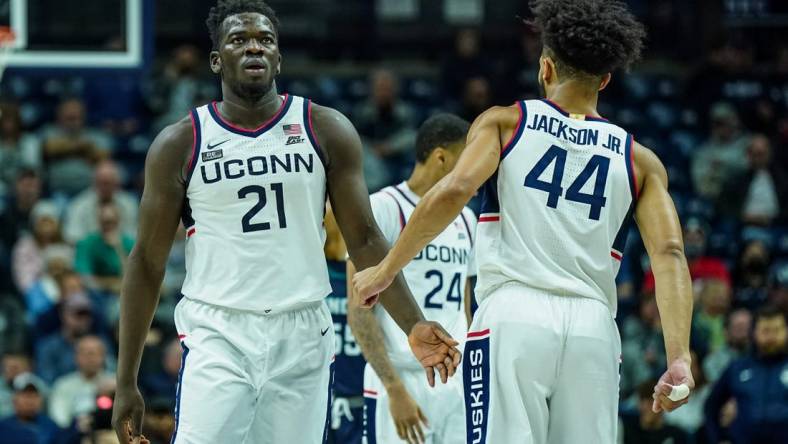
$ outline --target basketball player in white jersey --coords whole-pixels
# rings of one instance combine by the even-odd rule
[[[174,318],[184,350],[176,399],[174,443],[322,443],[326,438],[334,339],[331,317],[323,298],[331,291],[323,253],[325,197],[327,193],[352,259],[365,267],[384,257],[388,245],[373,220],[361,168],[361,144],[353,125],[337,111],[316,105],[303,98],[278,94],[274,78],[280,71],[278,22],[273,10],[260,0],[220,0],[207,19],[214,49],[210,55],[211,70],[221,77],[223,100],[193,109],[188,117],[162,131],[151,146],[146,165],[146,184],[141,203],[138,241],[130,256],[121,296],[120,343],[117,390],[113,422],[120,441],[129,442],[128,426],[135,443],[139,438],[144,406],[136,381],[143,346],[157,301],[165,264],[180,217],[187,228],[186,259],[188,273]],[[407,335],[413,351],[432,379],[437,369],[444,383],[460,360],[453,340],[435,323],[426,321],[401,277],[383,304]]]
[[[543,44],[538,76],[546,99],[522,101],[510,107],[495,107],[482,114],[471,127],[467,146],[454,170],[423,197],[400,237],[380,265],[356,274],[354,284],[359,297],[369,304],[405,265],[456,217],[478,188],[482,188],[484,201],[478,229],[476,251],[479,271],[476,295],[480,302],[468,335],[463,368],[468,443],[614,443],[616,437],[620,341],[614,322],[616,303],[615,281],[628,224],[634,214],[651,260],[666,349],[667,369],[654,389],[654,410],[672,410],[687,402],[686,393],[694,386],[690,368],[689,337],[692,303],[690,281],[677,214],[667,190],[667,175],[659,159],[621,128],[600,117],[597,111],[598,94],[610,81],[613,70],[626,67],[638,57],[646,33],[622,2],[610,0],[539,0],[531,3]]]
[[[423,443],[447,444],[462,442],[465,435],[462,393],[458,382],[432,388],[424,381],[422,368],[409,351],[408,339],[384,310],[376,306],[373,311],[360,307],[356,298],[350,298],[349,321],[368,363],[364,371],[365,423],[364,433],[366,444]],[[403,271],[406,280],[427,319],[439,322],[455,337],[463,337],[467,333],[470,306],[466,293],[470,288],[467,284],[469,275],[475,275],[475,267],[471,258],[477,219],[469,208],[464,208],[439,236],[430,242]],[[422,196],[453,168],[465,144],[469,123],[453,114],[438,114],[424,122],[418,132],[416,143],[417,162],[409,179],[397,185],[387,187],[371,196],[373,214],[387,241],[394,244]],[[348,279],[352,279],[353,264],[348,262]]]

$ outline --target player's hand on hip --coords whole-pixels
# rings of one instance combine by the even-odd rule
[[[396,275],[388,275],[379,265],[357,272],[353,277],[354,293],[358,299],[360,307],[371,308],[377,301],[380,293],[390,286]]]
[[[411,444],[420,444],[425,442],[424,432],[421,426],[429,427],[428,421],[418,405],[402,384],[387,389],[387,393],[389,398],[389,406],[394,424],[401,439]]]
[[[413,353],[425,369],[427,378],[430,386],[434,386],[435,382],[434,372],[437,370],[443,383],[447,382],[448,378],[454,374],[461,361],[461,353],[457,348],[458,342],[447,333],[440,324],[430,321],[420,321],[414,325],[408,336],[408,341]]]
[[[130,386],[119,385],[116,391],[114,401],[112,423],[117,436],[120,443],[124,444],[129,443],[140,444],[147,441],[142,436],[142,424],[145,407],[143,398],[136,385]]]
[[[691,372],[690,361],[683,359],[675,359],[669,366],[667,370],[660,378],[657,384],[654,388],[652,411],[657,412],[664,411],[668,412],[672,411],[688,402],[690,394],[695,385]]]

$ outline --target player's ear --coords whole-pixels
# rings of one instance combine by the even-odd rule
[[[548,84],[553,82],[557,80],[557,75],[554,61],[548,56],[543,55],[540,59],[540,74],[542,78],[543,84]]]
[[[608,73],[603,76],[599,87],[599,91],[601,91],[607,87],[610,82],[612,78],[612,73]]]
[[[211,51],[209,58],[211,71],[215,74],[220,74],[222,65],[220,56],[218,51]]]

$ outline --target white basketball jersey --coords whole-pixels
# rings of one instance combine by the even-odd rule
[[[186,198],[182,220],[187,230],[186,253],[186,277],[182,292],[186,297],[229,308],[266,313],[283,311],[323,299],[331,291],[323,251],[325,236],[323,222],[326,193],[326,174],[321,153],[310,124],[311,103],[304,98],[284,95],[281,109],[266,123],[254,130],[240,128],[223,119],[214,102],[191,111],[195,142],[188,176]]]
[[[547,100],[519,101],[521,119],[511,140],[503,147],[498,170],[482,188],[482,207],[477,234],[477,261],[479,268],[477,297],[480,301],[506,282],[517,282],[547,294],[580,296],[598,299],[607,304],[614,317],[616,310],[616,291],[614,279],[619,269],[623,248],[637,195],[637,184],[633,173],[632,138],[626,131],[604,119],[580,115],[571,115]]]
[[[421,308],[426,319],[438,322],[455,338],[463,338],[468,329],[464,310],[466,281],[470,275],[476,275],[472,251],[474,244],[476,218],[470,209],[464,208],[460,215],[439,235],[424,248],[403,270],[404,277],[414,297]],[[392,244],[396,241],[420,199],[404,182],[398,185],[387,187],[372,195],[370,199],[375,218],[385,237]],[[399,367],[422,368],[412,354],[405,334],[379,303],[374,309],[383,329],[386,342],[386,348],[393,363]]]

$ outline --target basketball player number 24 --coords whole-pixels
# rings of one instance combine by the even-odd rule
[[[253,223],[252,219],[266,206],[267,202],[266,188],[259,185],[249,185],[238,190],[238,199],[244,199],[250,195],[257,195],[257,201],[247,213],[242,217],[242,228],[244,233],[267,230],[271,229],[271,224],[268,222],[259,222]],[[284,196],[282,183],[271,183],[270,187],[275,196],[278,220],[280,228],[286,228],[287,224],[284,209]]]
[[[604,194],[609,167],[609,158],[598,155],[594,155],[566,191],[564,198],[569,201],[579,202],[590,205],[589,219],[599,220],[601,211],[606,202]],[[564,191],[561,185],[564,173],[567,156],[567,151],[553,144],[525,177],[524,186],[537,189],[548,193],[547,206],[553,208],[557,208],[559,199]],[[594,174],[596,176],[592,194],[583,193],[581,190]],[[550,182],[539,179],[550,164],[554,165]]]

